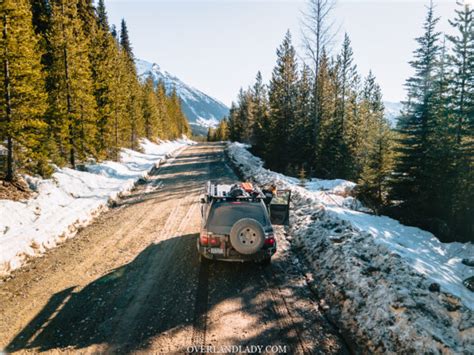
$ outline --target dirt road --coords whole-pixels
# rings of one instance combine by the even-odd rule
[[[318,301],[310,291],[294,260],[291,249],[283,235],[278,235],[279,250],[271,266],[263,267],[252,264],[223,263],[199,264],[196,248],[196,240],[200,222],[200,195],[207,180],[229,183],[237,179],[225,162],[222,144],[200,144],[186,149],[169,164],[156,171],[132,192],[75,237],[43,257],[32,260],[28,266],[14,273],[13,278],[0,282],[0,348],[8,352],[68,351],[93,352],[178,352],[203,351],[202,346],[215,346],[210,351],[242,351],[256,349],[270,351],[284,350],[288,353],[347,353],[344,343],[319,310]]]

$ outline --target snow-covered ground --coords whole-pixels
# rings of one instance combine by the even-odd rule
[[[228,154],[245,177],[261,184],[275,182],[279,188],[291,189],[293,193],[292,238],[312,267],[316,288],[334,305],[333,316],[354,333],[355,341],[359,340],[372,351],[442,352],[455,353],[474,349],[474,295],[461,282],[474,274],[474,268],[463,264],[462,258],[472,259],[474,255],[474,244],[441,243],[431,233],[412,227],[405,226],[391,218],[359,212],[364,209],[359,202],[349,195],[356,184],[342,180],[320,180],[307,182],[304,187],[299,186],[299,180],[264,169],[261,160],[248,152],[243,144],[233,143],[228,146]],[[435,290],[439,284],[440,291]]]
[[[7,200],[0,200],[0,275],[4,276],[23,265],[29,257],[40,255],[57,244],[75,235],[78,229],[90,223],[95,216],[107,209],[108,202],[116,198],[119,194],[131,190],[138,179],[146,176],[151,169],[160,165],[182,148],[194,143],[186,138],[173,141],[166,141],[156,144],[146,140],[142,141],[143,153],[126,149],[122,150],[120,162],[107,161],[97,164],[87,166],[87,172],[74,170],[68,168],[58,169],[53,175],[51,179],[41,179],[25,176],[26,180],[35,191],[35,196],[27,201],[19,202]]]

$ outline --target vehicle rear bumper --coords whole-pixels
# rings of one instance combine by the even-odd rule
[[[199,253],[206,258],[212,260],[235,261],[235,262],[256,261],[261,261],[269,258],[273,256],[276,252],[276,243],[274,246],[263,249],[254,254],[250,255],[246,255],[238,253],[234,251],[229,255],[219,254],[215,254],[211,253],[211,247],[201,246],[198,241],[197,249]]]

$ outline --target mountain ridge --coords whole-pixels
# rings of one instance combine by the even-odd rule
[[[175,89],[182,102],[182,108],[195,134],[206,134],[209,127],[215,127],[229,112],[229,108],[224,104],[218,100],[206,94],[200,90],[185,83],[176,76],[161,68],[158,64],[150,62],[140,59],[135,60],[138,75],[142,81],[151,76],[156,86],[161,80],[164,84],[168,95]]]

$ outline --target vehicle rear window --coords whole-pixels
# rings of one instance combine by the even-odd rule
[[[231,227],[239,220],[245,218],[251,218],[256,220],[264,226],[267,224],[267,219],[265,210],[261,203],[255,202],[228,202],[220,201],[214,203],[209,215],[207,226],[210,231],[212,231],[213,227]]]

